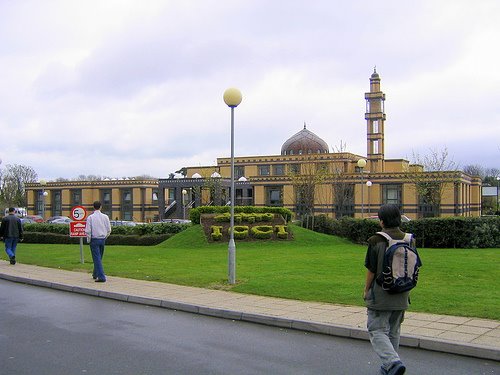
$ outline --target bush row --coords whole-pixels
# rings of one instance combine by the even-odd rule
[[[191,224],[163,223],[155,223],[153,224],[142,224],[134,226],[112,226],[112,234],[132,235],[136,235],[140,236],[147,235],[176,234],[187,228]],[[41,224],[26,224],[24,227],[24,232],[52,233],[69,235],[69,224]]]
[[[138,236],[140,235],[129,235],[111,234],[106,241],[106,245],[119,245],[142,246],[150,246],[159,244],[174,235],[172,234],[148,235]],[[79,244],[79,237],[71,237],[67,234],[62,234],[46,232],[24,232],[23,242],[26,243],[49,244]],[[86,244],[86,239],[84,238],[84,244]]]
[[[250,214],[264,214],[262,213],[279,214],[288,222],[292,219],[292,211],[286,208],[280,207],[267,207],[245,206],[235,206],[234,209],[235,214],[241,213]],[[200,224],[200,218],[202,214],[219,214],[230,213],[230,206],[201,206],[190,210],[190,220],[195,224]]]
[[[234,215],[234,219],[235,223],[240,223],[245,222],[249,223],[262,222],[270,222],[274,219],[274,214],[270,213],[253,213],[249,214],[245,213],[238,213]],[[214,217],[215,221],[220,222],[230,222],[230,213],[225,213],[223,214],[219,214]]]
[[[234,239],[244,240],[249,238],[251,232],[251,237],[258,239],[271,239],[275,233],[276,238],[281,239],[288,239],[287,226],[283,225],[277,225],[273,227],[272,225],[259,225],[251,227],[247,226],[235,225],[234,228]],[[212,240],[217,241],[221,240],[223,237],[223,226],[212,225],[211,228],[211,234]],[[227,229],[229,235],[230,228]]]
[[[135,226],[112,226],[112,233],[105,243],[110,245],[131,245],[144,246],[155,245],[186,229],[191,224],[161,223],[143,224]],[[31,243],[75,244],[79,243],[79,238],[69,236],[69,225],[63,224],[26,224],[24,227],[24,242]]]
[[[401,229],[406,232],[413,233],[416,238],[418,247],[433,248],[491,248],[500,247],[500,217],[450,217],[448,218],[429,218],[414,220],[402,224]],[[314,230],[319,232],[336,235],[346,238],[356,243],[366,244],[367,239],[376,232],[381,230],[378,221],[367,219],[342,218],[338,220],[329,218],[323,215],[315,217]]]

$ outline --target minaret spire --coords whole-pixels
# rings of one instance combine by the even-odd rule
[[[384,124],[386,117],[384,110],[385,95],[380,88],[380,77],[376,70],[376,66],[374,66],[374,71],[370,78],[370,92],[365,93],[366,107],[365,119],[367,120],[367,160],[369,164],[369,170],[372,172],[384,172]]]

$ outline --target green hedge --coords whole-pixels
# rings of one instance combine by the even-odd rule
[[[413,233],[417,241],[417,247],[434,248],[489,248],[500,247],[500,217],[451,217],[447,218],[429,218],[414,220],[401,224],[402,231]],[[367,219],[357,219],[346,217],[338,220],[329,218],[324,215],[315,217],[314,230],[319,232],[336,235],[346,238],[356,243],[365,244],[368,238],[380,229],[378,221]]]
[[[245,222],[249,223],[262,222],[271,222],[274,217],[273,213],[250,213],[252,214],[244,213],[236,213],[234,216],[235,223],[240,223]],[[230,222],[230,213],[224,213],[215,216],[214,218],[216,222]]]
[[[110,235],[106,241],[106,245],[119,245],[142,246],[150,246],[159,244],[174,235],[172,234],[150,235],[139,236],[137,235],[121,235]],[[25,232],[23,242],[27,243],[50,244],[79,244],[79,237],[71,237],[67,234],[61,234],[46,232]],[[84,240],[84,244],[87,244],[85,237]]]
[[[191,224],[159,223],[153,224],[144,224],[133,226],[113,226],[111,235],[106,242],[109,245],[118,245],[147,246],[159,244],[174,235],[186,229]],[[24,227],[24,242],[29,243],[77,244],[79,243],[79,238],[69,237],[69,225],[65,224],[26,224]]]
[[[260,239],[270,239],[272,236],[274,232],[273,226],[269,225],[258,225],[260,226],[255,226],[251,228],[252,233],[253,237]]]
[[[286,208],[280,207],[266,207],[244,206],[235,206],[234,209],[235,214],[235,218],[237,213],[254,214],[264,214],[268,213],[273,214],[279,214],[288,222],[292,219],[292,211]],[[230,213],[230,206],[201,206],[190,210],[190,220],[195,224],[200,224],[200,218],[202,214],[219,214]]]

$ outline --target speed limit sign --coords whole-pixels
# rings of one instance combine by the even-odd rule
[[[71,209],[71,218],[75,221],[84,221],[86,217],[86,211],[84,207],[82,206],[76,206]]]

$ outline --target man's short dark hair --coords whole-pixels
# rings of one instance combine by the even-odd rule
[[[378,217],[383,223],[385,228],[390,228],[399,227],[401,224],[401,214],[399,209],[397,205],[391,204],[387,204],[380,207],[378,211]]]
[[[93,204],[94,209],[96,209],[96,210],[101,208],[101,202],[99,201],[95,201]]]
[[[15,212],[15,208],[13,207],[9,207],[8,210],[9,213]]]

